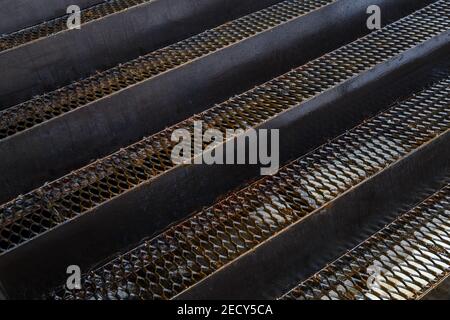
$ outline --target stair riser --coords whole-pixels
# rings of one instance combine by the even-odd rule
[[[420,298],[423,300],[449,300],[450,298],[450,277],[448,277],[445,279],[434,288],[426,293]]]

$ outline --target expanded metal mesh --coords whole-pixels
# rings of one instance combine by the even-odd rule
[[[402,215],[389,225],[352,250],[335,261],[310,278],[300,284],[282,297],[282,299],[315,300],[357,300],[368,299],[372,300],[389,299],[417,299],[445,278],[450,275],[450,185],[447,186],[409,212]]]
[[[231,99],[205,112],[143,140],[122,150],[18,198],[0,207],[0,253],[7,251],[61,224],[77,217],[131,189],[151,180],[160,174],[176,167],[171,158],[171,152],[175,143],[170,140],[173,130],[180,128],[192,130],[194,121],[203,119],[206,124],[204,129],[213,128],[220,129],[223,133],[227,129],[247,128],[251,126],[256,126],[290,108],[297,107],[304,101],[325,91],[369,69],[377,64],[387,60],[447,29],[450,23],[449,14],[450,2],[440,1],[413,15],[355,42],[337,50],[237,97]],[[442,125],[446,126],[448,114],[432,110],[442,115],[436,125],[442,129]],[[409,141],[403,141],[405,149],[416,144],[415,140]],[[418,128],[422,128],[426,123],[418,124]],[[432,118],[430,123],[435,123],[436,119]],[[403,134],[398,133],[398,138],[402,138]],[[350,145],[357,142],[349,141]]]
[[[152,78],[171,69],[177,68],[183,64],[214,52],[286,22],[311,12],[336,1],[337,0],[287,0],[273,6],[251,14],[242,18],[227,23],[223,25],[146,55],[62,88],[50,93],[45,94],[8,109],[0,113],[0,140],[32,127],[38,124],[124,89],[135,84]]]
[[[450,126],[450,76],[432,87],[385,111],[281,169],[276,175],[264,178],[178,224],[126,254],[119,256],[105,265],[87,274],[83,279],[82,290],[71,291],[64,289],[53,294],[54,299],[170,299],[187,289],[260,244],[357,185],[448,130]]]

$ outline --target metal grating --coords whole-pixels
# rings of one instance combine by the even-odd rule
[[[31,27],[20,30],[16,32],[4,35],[0,37],[0,52],[22,45],[35,40],[41,39],[62,31],[67,30],[67,20],[70,15],[65,15],[54,19],[50,20]],[[138,5],[154,1],[155,0],[108,0],[101,3],[82,10],[81,9],[82,23],[83,24],[90,22],[118,12],[123,11]]]
[[[72,291],[62,289],[51,296],[56,299],[170,299],[187,289],[294,223],[395,162],[439,135],[450,129],[450,76],[436,85],[383,112],[319,148],[284,167],[276,175],[262,179],[210,207],[194,215],[127,253],[119,256],[105,265],[87,274],[83,279],[82,290]]]
[[[140,82],[147,80],[190,61],[197,59],[274,27],[330,4],[337,0],[287,0],[278,4],[225,24],[177,43],[153,52],[141,57],[62,88],[35,98],[0,112],[0,140],[87,104],[124,89]]]
[[[397,299],[402,300],[419,298],[431,288],[450,275],[450,185],[448,185],[412,210],[402,215],[393,222],[354,249],[344,255],[284,295],[281,299],[316,300],[366,300]]]
[[[0,207],[0,254],[9,250],[91,210],[127,191],[155,178],[160,174],[175,168],[170,156],[174,144],[170,138],[174,129],[180,128],[192,130],[194,121],[203,120],[208,125],[203,129],[215,128],[220,130],[246,128],[260,124],[286,110],[297,106],[304,101],[325,91],[416,45],[447,29],[450,23],[450,2],[440,1],[382,30],[341,48],[318,59],[207,111],[126,148],[51,183],[45,185]],[[412,145],[405,141],[407,147]],[[444,123],[447,116],[444,112]]]

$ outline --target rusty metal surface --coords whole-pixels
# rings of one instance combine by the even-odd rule
[[[0,140],[5,138],[95,101],[143,81],[157,76],[172,69],[226,47],[286,22],[330,4],[337,0],[288,0],[233,21],[141,57],[62,88],[35,98],[0,112]]]
[[[403,214],[393,222],[353,249],[281,297],[281,299],[316,300],[356,300],[367,299],[371,300],[390,299],[419,299],[428,291],[450,275],[450,184],[445,187],[410,211]]]
[[[87,274],[83,280],[82,290],[72,292],[68,290],[56,291],[51,298],[58,299],[171,299],[225,266],[318,209],[377,173],[382,171],[435,138],[450,132],[450,77],[440,82],[381,113],[328,143],[282,168],[276,175],[262,179],[167,230],[153,239],[146,241],[136,248]]]
[[[0,53],[7,50],[24,44],[62,31],[67,30],[67,20],[70,15],[65,15],[22,30],[1,36],[0,39]],[[135,6],[154,1],[155,0],[114,0],[112,1],[105,1],[85,9],[81,11],[82,16],[83,18],[82,23],[88,23],[106,16],[123,11]]]
[[[0,80],[0,109],[8,108],[38,96],[110,68],[199,33],[205,30],[271,5],[282,0],[162,0],[145,2],[84,23],[83,11],[81,16],[82,24],[79,30],[63,30],[0,52],[0,67],[3,76]],[[414,0],[421,3],[432,0]],[[117,1],[107,1],[108,5]]]
[[[174,144],[170,139],[173,130],[179,128],[187,128],[192,130],[192,125],[195,120],[204,120],[207,127],[213,127],[221,130],[251,127],[262,123],[284,111],[296,106],[330,88],[349,79],[381,62],[385,61],[447,29],[449,24],[449,2],[440,1],[435,4],[381,30],[320,58],[280,77],[198,115],[101,160],[34,191],[0,207],[0,252],[4,253],[64,223],[80,216],[118,196],[141,185],[174,168],[170,155]]]
[[[322,55],[368,32],[365,22],[365,5],[374,0],[359,0],[355,6],[352,0],[339,0],[251,37],[203,56],[117,91],[35,125],[0,140],[0,148],[6,156],[2,157],[0,163],[0,202],[5,202],[39,187],[48,181],[52,181],[97,159],[108,155],[145,137],[160,131],[212,106]],[[354,81],[354,85],[339,86],[332,90],[335,94],[342,90],[356,91],[363,86],[370,86],[366,80],[372,77],[371,82],[383,85],[384,80],[379,82],[375,77],[383,78],[401,76],[400,71],[413,65],[418,66],[435,60],[429,56],[436,52],[445,52],[446,38],[444,33],[401,55],[395,57],[390,63],[386,62],[378,66],[371,72],[364,73]],[[395,7],[388,11],[394,19],[405,16],[411,3],[401,4],[410,0],[397,0],[394,4],[388,0],[376,0],[379,4]],[[25,123],[34,116],[30,113],[16,120]],[[212,3],[228,3],[241,0],[211,0]],[[186,3],[190,0],[166,0],[170,3]],[[272,2],[275,0],[251,1],[246,4]],[[412,1],[423,8],[424,0]],[[23,150],[27,150],[27,157],[23,157]],[[30,80],[41,85],[43,82]],[[346,128],[356,125],[356,121]],[[384,22],[392,21],[386,17]],[[18,84],[23,81],[11,81]],[[310,108],[313,102],[307,102]],[[394,15],[394,10],[401,11]],[[159,4],[167,2],[158,0]],[[99,24],[93,22],[92,27]],[[53,65],[56,70],[62,70]]]

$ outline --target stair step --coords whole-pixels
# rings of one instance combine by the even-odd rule
[[[96,159],[106,155],[187,118],[245,89],[262,78],[267,80],[290,69],[289,65],[297,66],[320,54],[335,48],[333,40],[324,46],[318,44],[321,35],[336,27],[328,22],[341,19],[342,33],[348,28],[356,29],[353,16],[364,7],[352,5],[352,10],[343,10],[348,2],[336,0],[286,0],[276,5],[233,21],[114,68],[0,112],[0,148],[7,156],[2,159],[1,179],[4,187],[0,195],[0,201],[5,201],[57,178]],[[52,152],[48,151],[48,145],[53,145]],[[304,46],[300,54],[297,49]],[[322,14],[331,19],[323,19]],[[292,31],[302,29],[301,33]],[[259,71],[265,65],[264,72]]]
[[[245,32],[250,32],[248,25],[258,17],[271,14],[282,19],[291,16],[285,12],[290,9],[299,16],[298,23],[310,21],[308,17],[314,18],[314,13],[324,12],[316,9],[331,1],[316,0],[313,7],[306,6],[306,2],[285,1],[275,6],[161,50],[68,87],[28,102],[0,113],[0,149],[5,156],[1,159],[0,174],[1,189],[0,201],[4,202],[84,165],[93,159],[97,159],[194,114],[217,102],[218,97],[229,96],[241,88],[242,70],[249,60],[262,55],[262,51],[247,50],[246,44],[252,46],[253,41],[260,41],[261,37],[244,36]],[[446,30],[448,26],[448,7],[441,1],[414,15],[391,25],[386,31],[386,40],[383,33],[362,39],[348,47],[318,60],[310,67],[312,72],[322,73],[325,82],[314,84],[295,98],[300,102],[328,89],[328,84],[349,80],[355,75],[370,67],[398,56],[398,63],[390,65],[385,73],[393,73],[413,61],[424,59],[430,54],[446,46]],[[226,46],[225,51],[207,54],[213,49],[203,47],[223,28],[223,34],[227,34],[243,46]],[[233,84],[233,88],[213,79],[219,74],[223,74],[229,70],[233,70],[228,78]],[[392,42],[392,50],[387,50],[383,45],[372,49],[377,40]],[[231,53],[225,64],[222,53],[227,55],[232,48],[237,48],[240,58]],[[399,55],[417,46],[416,52],[402,60]],[[309,79],[308,69],[292,76]],[[234,38],[243,27],[246,31],[239,36],[246,38],[238,40]],[[428,26],[428,30],[415,25],[421,20]],[[191,47],[193,56],[178,48]],[[267,37],[277,37],[277,32],[267,32]],[[356,55],[360,52],[366,55],[364,62]],[[397,42],[397,28],[399,37],[405,40],[402,44]],[[399,30],[413,25],[416,30]],[[167,91],[174,86],[178,88],[176,93]],[[271,59],[273,51],[267,50],[267,58]],[[244,50],[250,55],[245,58],[240,49]],[[328,12],[335,12],[333,7],[327,6]],[[319,70],[324,62],[327,70]],[[303,15],[313,9],[313,15]],[[364,41],[368,41],[366,49],[357,47],[366,45]],[[206,60],[199,59],[203,54],[207,55]],[[254,68],[260,68],[260,64],[255,62]],[[271,45],[272,49],[277,50],[277,45]],[[428,15],[437,20],[428,20]]]
[[[440,174],[447,173],[449,168],[448,154],[450,118],[446,117],[450,110],[450,77],[432,87],[396,105],[304,156],[283,167],[276,175],[261,179],[208,208],[173,226],[159,235],[87,274],[84,278],[81,290],[65,290],[55,293],[54,298],[73,299],[181,299],[254,298],[266,298],[264,290],[276,284],[280,286],[288,272],[286,265],[290,265],[292,260],[305,262],[326,246],[333,246],[344,231],[361,226],[366,217],[368,209],[358,217],[352,217],[340,207],[339,202],[350,194],[365,193],[374,196],[364,185],[380,185],[375,178],[386,174],[394,181],[403,181],[391,171],[398,172],[404,179],[402,188],[412,188],[407,178],[421,166],[421,173],[416,175],[415,180],[427,175],[437,167]],[[390,189],[398,195],[398,186]],[[362,202],[363,206],[370,206],[370,201]],[[354,206],[357,201],[350,201]]]
[[[0,68],[2,75],[0,82],[0,109],[17,104],[38,95],[55,89],[100,70],[105,70],[117,64],[137,57],[180,40],[227,21],[273,4],[280,0],[205,0],[108,0],[81,11],[81,29],[67,30],[67,15],[0,37]]]
[[[401,215],[393,222],[330,264],[308,279],[302,282],[281,297],[282,299],[311,300],[352,300],[419,299],[425,296],[450,275],[450,213],[448,209],[450,205],[450,185],[448,184],[443,188],[411,210]]]
[[[4,35],[25,28],[35,25],[45,20],[49,20],[66,14],[66,11],[69,6],[74,4],[74,0],[46,0],[45,6],[35,0],[2,0],[2,9],[0,12],[0,35]],[[84,9],[102,2],[102,0],[77,0],[76,2],[79,7]]]
[[[266,83],[128,147],[0,207],[0,281],[10,297],[34,297],[64,281],[67,265],[78,264],[85,271],[114,253],[155,234],[199,207],[210,204],[218,196],[252,178],[259,168],[236,166],[175,165],[169,156],[175,143],[171,141],[171,134],[176,128],[191,129],[195,120],[204,120],[208,127],[225,129],[272,128],[281,129],[281,142],[282,162],[291,156],[299,157],[310,148],[302,145],[308,123],[316,123],[323,118],[324,109],[329,116],[344,111],[346,116],[361,118],[365,108],[348,111],[337,101],[344,99],[349,103],[364,90],[391,84],[406,73],[410,76],[417,67],[437,54],[447,53],[450,6],[447,1],[441,0],[399,21]],[[445,116],[448,105],[448,79],[430,94],[432,98],[422,97],[423,104],[405,103],[410,110],[399,109],[375,118],[376,125],[364,128],[365,123],[350,132],[346,140],[330,147],[333,153],[359,139],[370,139],[381,131],[387,145],[379,143],[368,144],[345,160],[343,177],[325,184],[331,194],[324,193],[321,199],[315,181],[311,183],[318,204],[322,201],[333,201],[334,191],[355,187],[378,172],[391,172],[385,168],[395,166],[401,160],[407,163],[402,170],[394,170],[402,177],[420,161],[427,160],[421,172],[423,176],[446,168],[445,164],[436,165],[436,151],[446,150],[448,121]],[[184,294],[200,295],[205,280],[187,290],[176,285],[173,292],[157,295],[168,298]],[[318,209],[311,204],[300,203],[300,209]],[[319,141],[323,129],[318,126],[314,143]],[[334,137],[345,128],[335,124]],[[332,117],[323,123],[324,128],[336,119]],[[335,170],[341,169],[339,163],[331,166]],[[241,295],[249,294],[250,285]],[[235,283],[230,282],[229,290],[233,290]],[[364,154],[371,148],[375,154]],[[175,211],[172,203],[178,203]],[[312,212],[299,211],[307,215]]]

